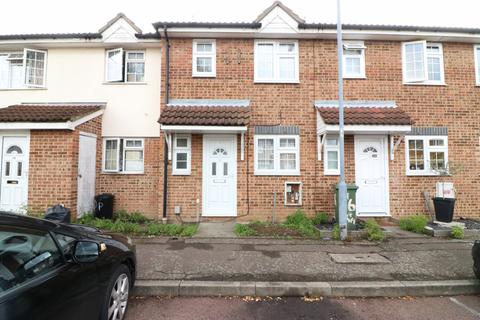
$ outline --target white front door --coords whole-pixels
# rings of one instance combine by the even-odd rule
[[[387,140],[387,136],[363,136],[355,135],[355,163],[356,183],[358,187],[356,199],[357,209],[357,215],[362,216],[382,216],[389,215],[388,177]]]
[[[96,170],[96,146],[97,140],[96,136],[90,134],[80,133],[79,142],[78,172],[77,211],[77,216],[80,217],[87,212],[92,212],[94,207],[95,186]]]
[[[237,147],[236,135],[204,135],[203,142],[203,216],[237,216],[237,199],[236,195],[237,191]]]
[[[2,136],[2,154],[0,202],[0,210],[21,213],[25,212],[28,199],[28,156],[29,154],[28,137],[24,136]]]

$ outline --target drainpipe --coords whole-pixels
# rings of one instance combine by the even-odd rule
[[[169,153],[167,141],[164,141],[164,169],[163,174],[164,172],[163,187],[163,215],[162,219],[163,223],[167,223],[167,212],[168,180],[168,151]],[[165,62],[166,62],[165,69],[165,104],[169,104],[169,53],[170,45],[168,36],[167,31],[167,27],[168,26],[164,25],[164,34],[166,42],[166,47],[165,51],[166,55]],[[166,132],[163,133],[166,135]]]

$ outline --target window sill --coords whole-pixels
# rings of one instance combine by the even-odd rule
[[[108,175],[143,175],[146,174],[142,171],[143,172],[114,172],[102,171],[101,174]]]
[[[406,176],[413,177],[448,177],[452,176],[451,174],[449,175],[440,174],[434,173],[406,173]]]
[[[254,80],[254,84],[298,84],[301,82],[298,80]]]
[[[359,76],[349,76],[345,75],[343,76],[344,80],[365,80],[366,78],[366,76],[365,75]]]
[[[216,74],[192,74],[192,77],[195,78],[216,78]]]
[[[445,82],[438,83],[432,82],[413,82],[403,82],[403,85],[421,86],[447,86]]]
[[[172,172],[172,176],[190,176],[191,174],[191,172]]]
[[[145,82],[104,82],[101,84],[106,85],[146,85],[149,83]]]
[[[287,173],[279,172],[254,172],[254,176],[300,176],[300,173],[293,173],[285,172]]]
[[[285,203],[284,206],[289,207],[302,207],[302,204],[301,203],[297,204],[289,204]]]
[[[338,172],[324,172],[324,176],[338,176],[341,174]]]
[[[30,87],[26,88],[0,88],[0,91],[30,91],[43,90],[47,90],[47,88],[45,87]]]

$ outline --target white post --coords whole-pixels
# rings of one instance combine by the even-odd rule
[[[340,164],[339,200],[338,202],[339,214],[339,220],[340,236],[341,240],[345,240],[347,237],[347,188],[345,180],[344,142],[344,112],[343,89],[343,45],[342,36],[341,13],[341,7],[340,0],[337,0],[337,35],[338,81],[338,93],[339,115],[339,132],[340,152],[339,156]]]

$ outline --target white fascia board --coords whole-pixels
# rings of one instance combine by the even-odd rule
[[[411,125],[345,125],[344,129],[345,133],[354,134],[358,133],[359,134],[376,134],[383,133],[388,134],[392,133],[405,134],[411,132]],[[339,133],[339,125],[326,125],[325,130],[326,133]]]
[[[161,125],[161,130],[170,132],[183,133],[239,133],[247,131],[247,126],[187,126],[181,125],[183,126],[177,125]]]
[[[72,122],[68,121],[72,124],[70,125],[74,128],[72,130],[76,128],[77,126],[82,124],[99,116],[103,114],[104,113],[104,109],[103,108],[95,112],[89,114]]]

